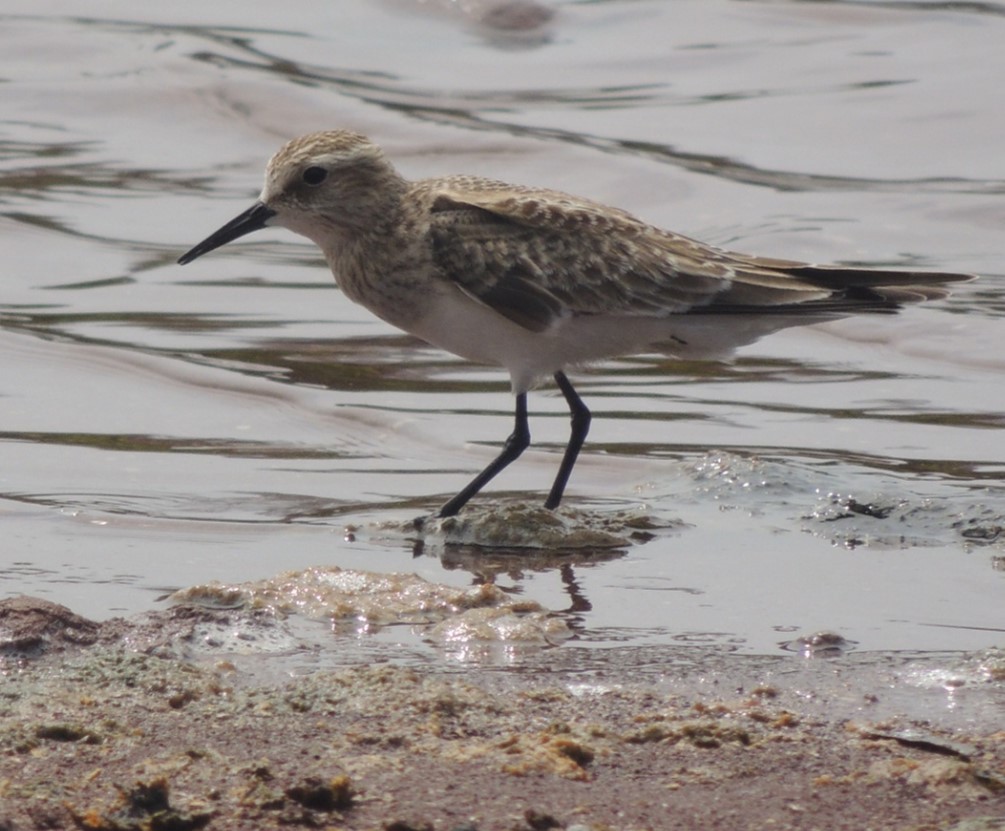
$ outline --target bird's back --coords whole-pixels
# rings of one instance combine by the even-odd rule
[[[528,330],[542,331],[564,316],[596,315],[652,318],[683,314],[762,314],[835,315],[866,311],[890,311],[902,304],[946,296],[948,284],[972,279],[971,275],[928,271],[872,269],[837,265],[818,265],[732,253],[651,225],[626,212],[552,190],[529,188],[473,177],[448,177],[415,183],[429,207],[433,258],[441,276]]]

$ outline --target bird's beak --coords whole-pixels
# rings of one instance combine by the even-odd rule
[[[275,216],[276,212],[261,202],[256,202],[253,206],[239,215],[184,254],[178,259],[178,263],[183,265],[223,245],[247,234],[265,228],[270,219]]]

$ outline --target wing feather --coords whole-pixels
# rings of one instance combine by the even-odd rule
[[[839,314],[849,311],[889,310],[901,304],[945,295],[944,283],[972,279],[970,275],[929,272],[877,270],[838,266],[818,266],[792,261],[734,254],[647,224],[626,212],[555,191],[525,188],[473,177],[452,177],[417,183],[429,197],[430,233],[435,263],[441,274],[469,294],[530,331],[543,331],[563,317],[582,315],[609,315],[659,317],[688,313],[773,312]]]

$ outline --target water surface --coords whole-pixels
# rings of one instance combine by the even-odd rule
[[[0,226],[6,256],[0,308],[0,518],[0,592],[39,594],[97,619],[149,609],[168,591],[212,580],[239,583],[319,564],[380,572],[404,571],[458,587],[489,580],[566,617],[580,645],[695,645],[764,654],[781,652],[796,635],[828,628],[863,650],[974,650],[1001,642],[1005,530],[1001,257],[1005,219],[1004,5],[840,2],[567,2],[523,31],[494,28],[460,3],[176,4],[157,10],[121,3],[6,4],[0,32],[4,94]],[[251,203],[268,155],[293,134],[347,126],[373,136],[409,177],[468,172],[565,189],[629,209],[656,223],[737,250],[803,259],[975,272],[984,278],[945,301],[886,316],[782,332],[743,350],[734,364],[685,364],[651,356],[629,357],[574,373],[596,420],[568,494],[569,506],[601,515],[634,511],[663,530],[621,550],[523,554],[412,540],[387,528],[434,509],[486,463],[510,429],[512,404],[503,372],[467,364],[394,331],[341,296],[312,246],[281,231],[261,233],[182,270],[176,256]],[[547,387],[531,395],[533,448],[478,500],[499,507],[543,499],[567,435],[567,414],[558,392]]]

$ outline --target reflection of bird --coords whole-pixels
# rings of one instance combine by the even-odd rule
[[[563,372],[569,366],[648,349],[687,358],[718,357],[781,328],[854,313],[894,310],[904,303],[944,297],[944,284],[972,279],[968,275],[823,266],[730,253],[652,226],[620,210],[558,192],[463,176],[406,181],[368,138],[345,130],[311,134],[291,141],[270,160],[260,201],[181,257],[182,265],[232,240],[267,226],[282,226],[311,239],[321,248],[343,292],[389,323],[467,359],[508,369],[516,399],[516,425],[498,457],[438,512],[441,517],[454,515],[490,480],[529,446],[526,393],[536,380],[553,375],[572,412],[572,433],[545,507],[557,507],[589,427],[590,414]]]

